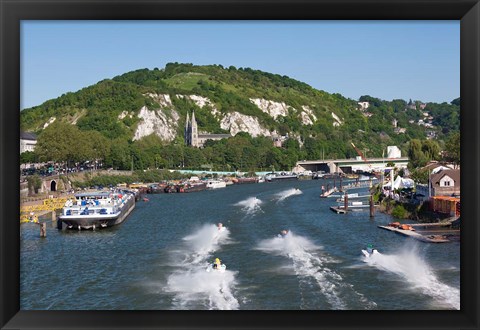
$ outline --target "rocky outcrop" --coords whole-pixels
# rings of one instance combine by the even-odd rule
[[[158,103],[160,106],[160,108],[173,108],[173,105],[170,96],[167,94],[161,94],[151,93],[147,93],[146,96],[148,96]]]
[[[200,108],[209,107],[211,110],[212,114],[216,117],[217,117],[221,114],[220,113],[213,102],[209,99],[205,97],[196,95],[185,95],[177,94],[176,97],[178,98],[187,99],[191,101]]]
[[[163,109],[150,110],[145,106],[140,109],[138,116],[141,119],[135,132],[133,140],[137,140],[149,135],[155,134],[163,140],[170,142],[173,141],[176,136],[180,117],[178,113],[174,110],[170,110],[168,115],[161,110]]]
[[[133,114],[128,112],[129,111],[123,111],[118,117],[119,120],[121,120],[128,116],[130,118],[134,117],[133,116]]]
[[[303,126],[304,125],[313,125],[317,118],[314,113],[312,109],[307,106],[302,106],[302,110],[303,110],[300,114]]]
[[[301,112],[283,102],[277,102],[269,100],[263,99],[249,99],[254,104],[263,112],[269,114],[272,118],[276,119],[280,116],[287,116],[289,109],[298,115],[303,125],[313,125],[317,118],[311,108],[307,106],[302,106]]]
[[[229,130],[232,135],[235,135],[240,132],[245,132],[249,133],[252,137],[263,136],[271,136],[272,134],[276,134],[276,132],[271,132],[260,124],[257,118],[250,116],[245,115],[237,112],[227,114],[221,121],[220,124],[222,129]]]
[[[56,120],[56,117],[52,117],[44,124],[43,129],[45,129],[46,128]]]
[[[287,116],[288,114],[288,107],[285,103],[281,102],[282,103],[269,100],[261,99],[250,99],[250,101],[254,104],[262,111],[268,114],[275,119],[279,116]]]
[[[335,127],[337,127],[343,124],[343,122],[336,114],[332,112],[331,114],[334,120],[333,125]]]

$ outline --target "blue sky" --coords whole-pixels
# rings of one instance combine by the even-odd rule
[[[74,92],[104,79],[142,68],[163,68],[167,62],[191,63],[200,65],[219,64],[224,66],[247,67],[290,77],[305,82],[318,89],[356,99],[363,95],[369,95],[387,100],[400,98],[436,102],[448,102],[460,96],[460,21],[95,21],[21,21],[21,109],[34,106],[67,92]]]

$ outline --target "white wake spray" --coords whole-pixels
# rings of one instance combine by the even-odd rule
[[[274,199],[278,200],[277,201],[277,203],[281,202],[286,199],[292,196],[302,194],[302,192],[300,189],[296,188],[291,188],[274,195]]]
[[[184,271],[178,271],[169,276],[167,284],[168,286],[167,291],[175,293],[175,309],[199,309],[206,308],[211,309],[228,310],[239,309],[239,304],[232,292],[236,284],[235,277],[235,272],[228,270],[221,272],[214,271],[206,272],[207,262],[204,267],[194,268]]]
[[[263,202],[259,199],[256,197],[251,197],[247,199],[234,204],[234,206],[238,206],[242,208],[242,210],[247,216],[256,214],[257,212],[261,212],[262,210],[260,206]]]
[[[207,268],[213,260],[213,253],[219,249],[221,245],[229,243],[229,230],[225,227],[219,230],[216,225],[209,224],[203,226],[196,232],[183,238],[185,248],[175,251],[175,256],[177,270],[168,277],[165,291],[175,294],[173,301],[175,309],[219,309],[224,310],[239,309],[239,304],[233,293],[236,283],[235,277],[236,272],[227,269],[225,272],[214,271],[206,272]]]
[[[342,277],[334,271],[328,268],[326,264],[330,258],[323,256],[318,252],[323,248],[317,246],[306,238],[289,232],[286,236],[263,240],[258,244],[257,249],[267,253],[288,257],[292,262],[294,272],[298,276],[300,281],[310,281],[313,279],[318,286],[321,293],[326,299],[333,309],[347,309],[345,301],[341,297],[345,292],[345,290],[353,290],[352,287],[344,283]],[[364,302],[365,298],[354,290],[353,293],[360,301]],[[365,308],[371,308],[375,306],[375,303],[367,303]]]
[[[229,229],[223,226],[220,230],[216,225],[208,224],[202,227],[196,232],[183,238],[187,247],[184,251],[187,263],[203,263],[210,255],[212,253],[219,249],[224,244],[228,244],[230,241],[229,236],[231,235]]]
[[[426,261],[421,258],[416,248],[405,249],[396,254],[389,255],[380,253],[373,254],[369,257],[363,256],[365,262],[369,265],[377,268],[383,271],[394,273],[402,277],[410,285],[412,289],[418,290],[424,294],[434,298],[437,302],[456,309],[460,309],[460,293],[459,289],[452,287],[440,282],[435,274]]]

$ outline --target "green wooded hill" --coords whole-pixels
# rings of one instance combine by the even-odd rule
[[[212,133],[230,133],[234,135],[243,131],[239,136],[249,138],[248,134],[260,137],[274,132],[279,136],[289,136],[291,147],[297,149],[297,157],[312,159],[335,157],[346,158],[358,156],[349,142],[354,142],[359,149],[366,150],[368,157],[380,157],[387,145],[398,145],[406,155],[410,139],[424,140],[428,135],[439,142],[440,146],[449,134],[459,131],[459,120],[460,104],[459,99],[440,104],[416,101],[397,100],[387,101],[366,95],[357,100],[348,99],[340,94],[330,94],[289,77],[247,68],[224,67],[220,65],[197,66],[190,64],[168,63],[164,69],[142,69],[104,80],[75,92],[67,93],[40,105],[21,111],[21,130],[41,134],[45,127],[54,122],[74,125],[81,131],[96,131],[111,141],[126,141],[130,144],[157,136],[163,145],[183,145],[183,130],[187,114],[194,111],[200,131]],[[368,109],[360,109],[359,101],[369,102]],[[227,142],[217,141],[206,145],[210,146]]]

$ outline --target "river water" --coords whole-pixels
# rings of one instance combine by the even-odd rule
[[[460,242],[437,244],[423,243],[376,227],[393,221],[390,216],[377,212],[372,220],[367,209],[342,215],[331,212],[329,206],[337,204],[334,198],[319,198],[323,181],[312,180],[236,185],[221,189],[185,194],[168,194],[148,195],[149,202],[140,201],[128,219],[119,226],[93,231],[57,230],[54,225],[47,226],[47,238],[40,238],[38,225],[21,224],[20,304],[22,310],[142,310],[211,309],[285,310],[307,309],[318,310],[431,310],[460,308]],[[225,272],[206,272],[207,266],[216,256],[228,267]],[[372,243],[381,253],[367,260],[360,251]],[[291,230],[285,238],[276,237],[283,228]],[[219,231],[215,225],[222,222],[226,230]],[[365,190],[351,190],[364,195]]]

